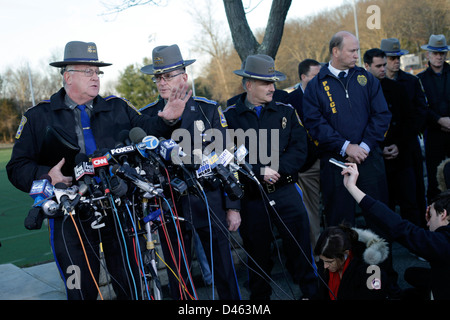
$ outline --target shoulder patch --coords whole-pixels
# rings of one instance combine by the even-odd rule
[[[122,100],[127,103],[129,107],[130,107],[134,110],[139,114],[140,114],[139,110],[128,100],[124,98],[115,96],[113,95],[107,97],[106,96],[105,101],[108,101],[114,99],[118,99]]]
[[[27,118],[23,115],[20,122],[18,129],[15,136],[16,139],[19,139],[23,130],[24,126],[27,121]]]
[[[222,110],[221,106],[220,105],[217,109],[219,114],[221,126],[225,128],[225,127],[229,127],[228,126],[226,119]]]
[[[205,98],[205,97],[194,96],[192,97],[195,101],[199,101],[204,102],[210,104],[217,104],[217,102],[216,101]]]
[[[139,109],[139,111],[142,111],[148,108],[152,107],[158,103],[159,101],[158,99],[153,102]]]

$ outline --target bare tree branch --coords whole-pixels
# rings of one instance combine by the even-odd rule
[[[275,59],[283,34],[284,26],[287,14],[289,10],[292,0],[273,0],[272,5],[270,12],[265,34],[264,39],[258,51],[268,55]]]
[[[241,0],[223,0],[225,10],[232,37],[233,42],[234,46],[240,57],[242,61],[246,58],[249,54],[256,53],[260,45],[257,41],[250,27],[246,18],[244,8]]]

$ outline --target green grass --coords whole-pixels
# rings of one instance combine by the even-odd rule
[[[0,241],[1,245],[0,250],[0,264],[11,263],[21,267],[52,261],[53,257],[49,243],[48,230],[45,220],[40,230],[29,230],[24,227],[24,220],[30,210],[33,200],[29,195],[15,188],[8,180],[5,167],[10,158],[12,149],[8,148],[6,149],[0,149]]]

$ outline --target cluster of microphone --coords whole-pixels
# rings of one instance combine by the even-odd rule
[[[62,183],[57,183],[53,186],[50,176],[44,175],[33,182],[29,195],[35,200],[25,220],[25,227],[31,230],[40,228],[44,219],[48,217],[53,218],[70,214],[75,214],[80,206],[89,206],[94,208],[95,216],[99,215],[97,207],[113,206],[126,198],[149,199],[156,197],[166,198],[165,194],[169,188],[176,191],[181,195],[187,193],[199,193],[198,187],[216,188],[222,186],[224,191],[231,200],[237,200],[243,198],[243,189],[239,181],[238,171],[250,177],[254,177],[251,167],[244,159],[247,153],[244,146],[231,151],[226,149],[218,155],[214,152],[206,154],[200,150],[194,150],[191,155],[185,154],[180,146],[172,139],[157,138],[147,134],[143,129],[136,127],[129,130],[124,130],[119,133],[118,142],[113,149],[107,149],[97,150],[91,155],[80,153],[75,157],[74,182],[72,186],[68,187]],[[99,217],[95,226],[101,226]]]

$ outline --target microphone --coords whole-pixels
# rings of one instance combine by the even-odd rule
[[[74,169],[75,178],[78,183],[80,187],[83,185],[87,186],[87,190],[92,194],[92,187],[93,183],[92,180],[95,173],[94,168],[87,155],[83,153],[76,154],[75,161],[76,165]]]
[[[80,195],[78,192],[78,187],[74,186],[70,188],[68,188],[64,183],[58,182],[55,186],[54,190],[57,201],[65,212],[65,214],[67,214],[71,213],[78,202]]]
[[[132,143],[135,147],[135,149],[142,157],[147,158],[146,150],[146,146],[144,142],[143,144],[142,141],[146,136],[146,135],[145,131],[141,128],[139,127],[135,127],[131,129],[129,133],[129,137]]]
[[[174,164],[181,167],[186,176],[187,176],[186,183],[189,188],[194,187],[196,184],[194,180],[195,180],[191,173],[186,167],[180,157],[180,148],[177,144],[176,147],[172,148],[170,155],[170,158],[173,164]]]
[[[252,166],[248,163],[245,160],[246,155],[247,157],[248,151],[244,145],[242,145],[238,148],[237,148],[234,154],[234,157],[239,165],[256,181],[259,183],[259,181],[256,177],[252,170]]]
[[[101,156],[92,159],[92,164],[94,168],[95,171],[100,179],[101,184],[103,189],[105,193],[106,194],[110,193],[108,176],[106,174],[105,167],[108,168],[109,164],[108,160],[106,156]]]
[[[164,168],[165,166],[159,155],[161,150],[160,145],[160,140],[153,136],[145,136],[141,141],[141,142],[137,144],[137,148],[140,154],[144,157],[148,159],[150,159],[156,162],[162,167]]]
[[[121,131],[120,131],[118,135],[118,141],[125,144],[126,145],[131,145],[132,143],[129,137],[130,131],[126,129],[125,129]]]
[[[123,145],[122,143],[118,143],[117,145],[116,143],[116,148],[110,150],[110,153],[112,157],[116,157],[120,160],[118,161],[122,163],[128,162],[128,156],[136,152],[136,150],[135,146],[131,145]]]
[[[125,196],[128,190],[128,187],[124,180],[122,180],[119,176],[115,175],[114,175],[110,178],[110,182],[111,190],[112,194],[116,196],[116,197],[120,197]]]
[[[127,165],[121,165],[115,164],[112,169],[112,173],[118,176],[123,179],[130,181],[143,191],[147,192],[152,195],[160,196],[163,191],[156,188],[150,183],[146,182],[136,171],[136,170]]]
[[[41,207],[43,200],[51,198],[54,194],[53,187],[51,184],[51,177],[47,174],[45,174],[41,176],[39,180],[37,180],[33,181],[31,189],[29,194],[34,200],[33,207]]]
[[[243,193],[242,189],[238,183],[232,172],[226,168],[223,164],[219,163],[214,169],[218,176],[221,181],[226,193],[231,200],[238,200],[242,198],[243,197]]]
[[[39,180],[34,180],[29,195],[35,200],[27,216],[24,220],[24,225],[26,229],[31,230],[36,230],[41,228],[44,218],[44,214],[45,212],[43,208],[47,205],[54,204],[58,209],[58,206],[55,201],[49,199],[54,196],[54,192],[53,187],[51,184],[51,176],[44,174],[46,175],[41,176]]]
[[[162,140],[159,145],[160,147],[160,155],[163,159],[167,161],[172,160],[173,163],[172,154],[175,148],[180,156],[182,153],[180,146],[172,139],[168,139],[166,140]]]
[[[145,131],[142,128],[138,127],[133,127],[129,132],[129,138],[134,145],[136,145],[141,142],[143,141],[143,140],[147,135]]]

